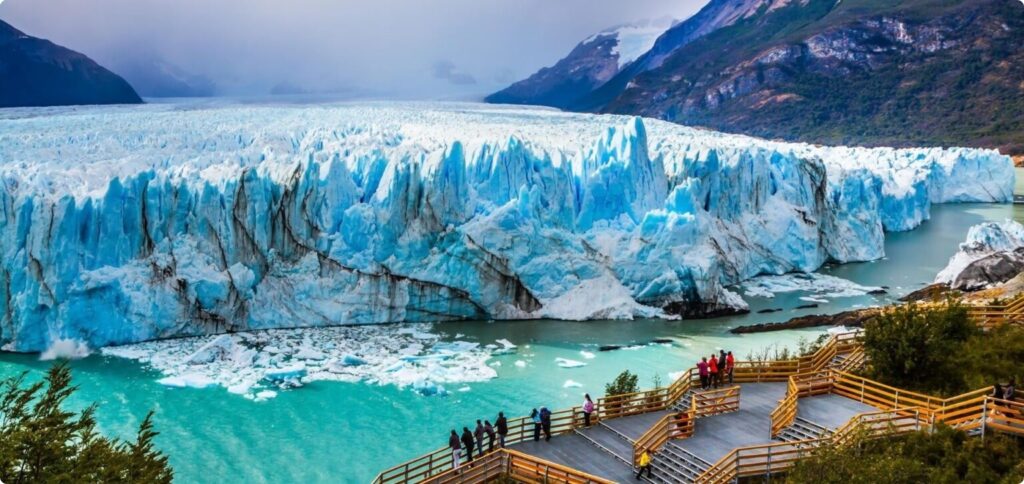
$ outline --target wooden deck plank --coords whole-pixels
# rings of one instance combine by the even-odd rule
[[[835,394],[818,395],[799,399],[797,416],[833,430],[842,426],[851,418],[860,413],[875,411],[879,409],[872,406]]]
[[[696,421],[694,434],[691,438],[677,441],[676,444],[708,462],[716,462],[737,447],[761,444],[772,442],[770,435],[770,413],[785,395],[786,383],[755,383],[742,385],[740,399],[740,409],[734,412],[702,418]]]
[[[604,478],[620,482],[626,482],[633,479],[632,467],[624,463],[590,443],[582,436],[574,434],[566,434],[557,437],[553,437],[551,441],[527,442],[515,445],[513,449],[547,460],[564,465]]]

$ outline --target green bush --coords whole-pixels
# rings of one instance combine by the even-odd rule
[[[174,475],[165,456],[153,446],[153,438],[157,435],[152,426],[152,413],[148,414],[140,426],[135,443],[128,443],[100,436],[96,429],[95,404],[76,415],[63,409],[65,402],[78,388],[71,385],[71,374],[67,364],[57,364],[50,368],[44,381],[28,384],[25,374],[0,381],[0,481],[11,484],[60,482],[65,483],[170,483]]]
[[[929,393],[953,394],[963,392],[969,388],[963,365],[964,344],[971,338],[980,335],[980,329],[968,319],[966,308],[955,301],[950,301],[946,307],[921,307],[913,303],[897,307],[865,323],[864,350],[870,362],[868,374],[872,378],[897,387]]]
[[[899,437],[869,440],[863,439],[843,448],[825,447],[810,458],[798,461],[786,478],[786,482],[794,484],[859,484],[889,483],[893,484],[942,483],[1019,483],[1024,475],[1024,452],[1017,441],[1002,435],[987,436],[985,440],[969,437],[963,432],[940,425],[934,433],[918,432]]]
[[[1024,376],[1024,328],[1014,325],[1003,325],[984,332],[968,319],[966,308],[952,300],[947,307],[922,308],[913,304],[894,308],[891,312],[881,315],[865,324],[864,348],[870,362],[866,372],[869,377],[890,385],[936,395],[951,396],[998,383],[1004,384],[1013,379],[1019,382]]]
[[[626,370],[621,373],[610,383],[606,384],[605,391],[605,395],[608,396],[634,393],[639,392],[638,375],[634,374],[627,370]]]

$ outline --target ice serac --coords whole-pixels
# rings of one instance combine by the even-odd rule
[[[624,318],[669,315],[700,316],[745,310],[743,298],[726,288],[757,275],[813,271],[826,261],[867,261],[883,256],[883,230],[908,230],[926,220],[931,202],[1010,200],[1014,176],[1009,158],[984,150],[826,148],[727,135],[640,118],[570,114],[531,108],[507,108],[469,104],[372,104],[324,106],[151,105],[128,109],[17,110],[0,113],[0,343],[10,351],[41,351],[56,341],[81,341],[91,348],[161,338],[268,328],[494,318]]]

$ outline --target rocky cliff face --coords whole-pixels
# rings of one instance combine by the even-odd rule
[[[759,10],[757,14],[715,31],[671,53],[659,67],[638,75],[620,95],[599,108],[608,112],[633,113],[762,136],[838,144],[959,144],[1000,147],[1009,153],[1024,150],[1024,71],[1024,4],[1007,0],[882,2],[809,0]]]
[[[89,104],[115,104],[140,103],[141,99],[126,81],[83,55],[45,40],[29,36],[0,20],[0,107],[43,106]]]

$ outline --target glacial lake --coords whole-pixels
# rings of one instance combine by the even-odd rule
[[[76,385],[81,386],[72,403],[77,409],[96,401],[102,431],[132,438],[139,422],[150,408],[156,411],[157,443],[169,456],[178,482],[368,482],[382,469],[446,444],[449,429],[470,425],[477,419],[493,419],[500,409],[510,416],[522,416],[535,406],[561,408],[580,403],[584,391],[600,396],[606,383],[625,368],[638,373],[643,387],[652,387],[655,376],[667,383],[670,373],[686,369],[700,356],[722,347],[741,357],[771,345],[794,347],[801,338],[813,339],[825,329],[797,330],[738,336],[729,334],[727,329],[744,324],[784,320],[797,315],[837,312],[855,307],[879,304],[929,283],[952,255],[972,224],[1011,218],[1024,222],[1024,206],[968,204],[933,206],[930,220],[914,231],[887,235],[885,260],[829,267],[820,271],[865,285],[890,287],[889,295],[838,298],[813,309],[792,309],[805,303],[802,293],[781,294],[772,299],[748,297],[753,313],[742,316],[693,321],[617,321],[561,322],[553,321],[440,323],[432,330],[453,339],[487,344],[504,337],[519,346],[516,354],[494,356],[498,377],[489,381],[448,386],[450,395],[427,397],[393,386],[362,383],[316,382],[258,403],[215,387],[202,389],[172,388],[157,384],[161,374],[133,361],[95,355],[72,362]],[[0,378],[26,371],[38,379],[51,364],[32,355],[0,354]],[[554,363],[560,357],[587,362],[583,368],[561,368]],[[598,345],[636,345],[634,349],[600,352]],[[673,345],[649,344],[655,338],[672,338]],[[780,308],[780,313],[756,314],[765,308]],[[581,350],[596,354],[593,359],[584,359]],[[568,380],[579,383],[579,387],[564,388]],[[1024,176],[1018,169],[1018,187]]]

